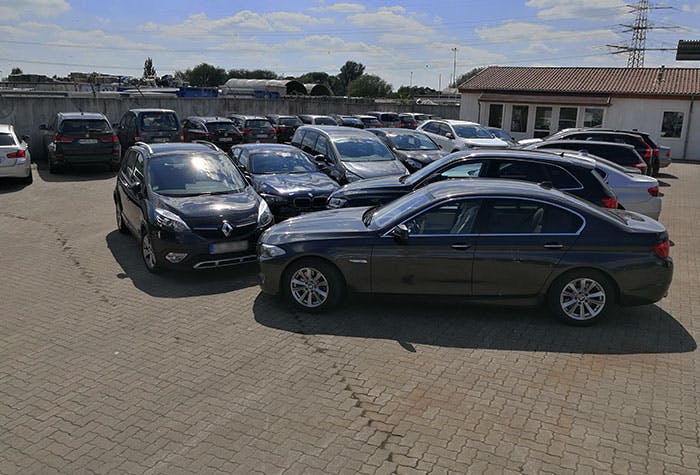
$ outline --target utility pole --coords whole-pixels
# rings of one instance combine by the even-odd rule
[[[454,54],[453,67],[452,83],[453,87],[457,87],[456,82],[456,65],[457,51],[457,47],[454,47],[450,50],[452,50]]]
[[[409,87],[412,87],[412,83],[413,73],[411,70],[410,75],[410,83]]]

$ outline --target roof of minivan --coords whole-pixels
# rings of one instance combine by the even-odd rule
[[[200,120],[206,122],[233,122],[232,120],[226,117],[216,116],[190,116],[185,119],[188,120]]]
[[[130,109],[130,111],[135,113],[137,114],[149,112],[168,112],[175,113],[175,111],[170,109],[154,108],[140,108],[138,109]]]

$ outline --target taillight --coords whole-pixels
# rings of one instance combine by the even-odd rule
[[[7,158],[23,158],[27,155],[26,154],[25,150],[22,149],[15,152],[9,153],[5,156],[7,156]]]
[[[645,150],[643,158],[647,159],[651,159],[652,158],[653,150],[647,143],[640,139],[639,142],[643,144],[645,146],[646,150]]]
[[[660,243],[659,243],[653,247],[653,250],[656,255],[661,258],[664,259],[668,258],[670,254],[670,241],[666,240]]]
[[[670,158],[670,150],[669,148],[666,152],[666,157]]]
[[[141,136],[139,135],[135,135],[134,137],[134,141],[137,142],[141,141]]]
[[[185,141],[184,134],[183,132],[180,132],[179,136],[179,140],[180,142],[184,142]]]
[[[659,187],[657,186],[653,186],[655,187],[651,187],[647,190],[650,195],[654,197],[658,197],[659,195]]]
[[[653,156],[655,157],[659,157],[659,150],[658,148],[654,148],[653,151]]]
[[[118,136],[115,134],[111,134],[113,135],[109,135],[101,137],[100,141],[104,143],[116,143],[120,140],[118,140]]]
[[[647,169],[647,165],[645,163],[641,162],[640,163],[634,164],[633,167],[638,169],[643,173],[645,173]]]
[[[72,137],[63,136],[57,133],[54,137],[54,142],[59,143],[70,143],[74,142]]]
[[[617,209],[618,205],[618,202],[616,198],[610,197],[606,197],[601,199],[601,201],[606,208]]]

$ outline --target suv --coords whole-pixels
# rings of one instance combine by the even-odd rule
[[[230,119],[219,117],[202,117],[194,116],[186,118],[183,122],[183,126],[184,142],[190,142],[200,140],[204,140],[213,143],[223,150],[228,150],[233,145],[239,144],[244,140],[241,132]]]
[[[382,128],[383,126],[381,122],[375,116],[365,115],[356,115],[354,116],[363,122],[365,128]]]
[[[491,147],[504,148],[508,146],[506,142],[497,138],[490,132],[478,123],[458,120],[427,120],[416,128],[425,133],[446,151],[451,152],[473,147]]]
[[[393,128],[396,127],[400,127],[400,119],[398,114],[394,112],[369,111],[366,115],[374,116],[380,121],[383,127],[389,127]]]
[[[58,112],[50,125],[44,124],[40,125],[40,129],[44,131],[43,142],[47,155],[47,159],[50,173],[57,173],[67,166],[87,164],[102,164],[107,165],[116,170],[119,166],[121,151],[119,140],[106,117],[101,113],[63,112]]]
[[[292,144],[313,156],[331,178],[340,183],[345,183],[365,178],[407,174],[408,170],[392,153],[384,143],[375,135],[365,130],[339,126],[318,127],[314,126],[303,126],[298,129],[292,140]]]
[[[365,127],[364,123],[358,118],[354,116],[344,115],[334,115],[333,117],[340,126],[352,127],[362,129],[366,128]]]
[[[165,268],[206,269],[256,261],[255,244],[262,231],[272,223],[273,217],[266,203],[254,190],[225,153],[210,143],[160,144],[150,145],[140,142],[125,152],[113,195],[118,230],[123,233],[132,233],[139,238],[142,258],[148,271],[157,272]]]
[[[271,123],[267,118],[260,116],[236,115],[228,116],[243,133],[243,143],[277,143],[277,138],[276,132]]]
[[[529,150],[542,149],[563,149],[586,153],[592,155],[606,159],[621,166],[626,168],[629,172],[646,174],[647,170],[647,166],[645,162],[636,151],[632,145],[618,143],[590,141],[586,140],[549,140],[541,142],[533,143],[524,148]]]
[[[305,124],[314,125],[334,125],[332,126],[338,125],[337,121],[333,117],[325,115],[311,115],[306,114],[302,115],[298,115],[299,119]]]
[[[297,116],[283,115],[267,115],[266,118],[270,121],[274,128],[276,133],[277,142],[282,143],[289,143],[297,128],[303,125],[303,123]]]
[[[398,127],[401,128],[416,129],[418,125],[417,121],[412,114],[407,113],[399,114],[399,122]]]
[[[163,109],[133,109],[126,112],[117,125],[117,132],[122,149],[125,150],[137,142],[152,143],[175,142],[183,142],[184,138],[179,118],[173,110]]]

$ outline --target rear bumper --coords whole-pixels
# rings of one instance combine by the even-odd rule
[[[659,160],[659,167],[661,168],[665,168],[669,166],[672,162],[672,159],[669,157],[660,157]]]
[[[28,159],[24,163],[12,165],[13,166],[0,166],[0,178],[25,178],[29,176],[31,172],[31,163]]]
[[[658,264],[652,269],[648,269],[649,275],[653,280],[640,285],[624,289],[620,289],[620,299],[619,304],[623,306],[631,306],[652,304],[662,299],[667,295],[672,281],[673,273],[673,262],[671,258],[662,260],[658,258]]]

